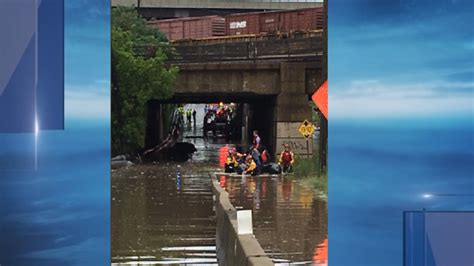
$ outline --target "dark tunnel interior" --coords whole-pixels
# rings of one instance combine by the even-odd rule
[[[168,130],[165,126],[170,119],[170,111],[179,105],[192,104],[210,104],[223,102],[224,103],[235,103],[237,107],[235,111],[235,121],[232,126],[235,133],[231,140],[234,143],[238,143],[246,145],[250,145],[252,141],[252,131],[257,130],[262,140],[262,144],[272,153],[275,149],[273,141],[276,136],[275,116],[276,96],[267,96],[243,95],[238,96],[222,95],[202,95],[185,96],[164,101],[152,100],[147,103],[145,146],[148,148],[156,146],[167,136]]]

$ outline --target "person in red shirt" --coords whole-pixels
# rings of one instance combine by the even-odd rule
[[[294,161],[294,155],[290,148],[291,147],[287,144],[284,144],[284,150],[281,152],[279,161],[279,165],[282,167],[282,171],[285,173],[291,172]]]
[[[261,148],[264,150],[261,153],[261,161],[263,165],[265,165],[269,163],[270,163],[270,156],[268,152],[265,148]]]

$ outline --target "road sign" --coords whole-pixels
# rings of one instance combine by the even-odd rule
[[[301,134],[307,139],[311,138],[311,137],[313,134],[315,129],[312,123],[306,120],[300,125],[299,129],[298,129]]]
[[[328,84],[327,79],[316,92],[312,95],[312,99],[316,105],[320,110],[326,119],[328,119]]]

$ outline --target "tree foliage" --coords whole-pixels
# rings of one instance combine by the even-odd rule
[[[167,99],[173,95],[174,82],[177,74],[177,67],[165,67],[166,54],[163,43],[166,39],[163,34],[156,30],[146,27],[144,19],[140,17],[134,9],[126,8],[113,8],[112,13],[112,127],[112,150],[113,154],[133,152],[144,145],[144,140],[146,121],[145,111],[147,102],[151,99]],[[145,45],[153,45],[158,47],[154,55],[145,57],[138,54],[136,48]]]
[[[135,42],[139,44],[156,44],[160,42],[166,42],[167,40],[165,35],[161,32],[155,29],[145,26],[145,19],[139,16],[135,9],[131,8],[123,7],[117,7],[112,10],[112,26],[131,33]]]

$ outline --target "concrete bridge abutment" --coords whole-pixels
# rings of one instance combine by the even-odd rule
[[[294,153],[303,157],[307,157],[313,154],[313,140],[307,141],[297,130],[304,120],[312,121],[312,110],[309,104],[311,91],[307,89],[320,79],[318,69],[314,64],[306,62],[279,62],[241,63],[235,62],[228,63],[178,64],[179,72],[175,86],[175,94],[173,98],[160,103],[193,103],[234,102],[245,104],[249,107],[243,117],[249,117],[245,130],[250,142],[251,131],[255,129],[259,131],[265,145],[275,154],[279,154],[285,143],[290,145]],[[150,136],[157,136],[162,126],[150,127],[152,131]],[[156,119],[157,107],[149,116],[149,119]],[[152,141],[147,141],[148,144],[156,144]]]
[[[275,118],[274,122],[276,129],[276,136],[274,146],[277,154],[283,149],[282,144],[289,144],[295,154],[304,157],[310,157],[313,153],[313,144],[312,140],[308,141],[299,133],[298,129],[304,120],[312,121],[312,111],[309,105],[309,99],[306,87],[307,82],[306,71],[306,65],[301,63],[282,62],[280,66],[280,92],[277,96],[275,108]]]

